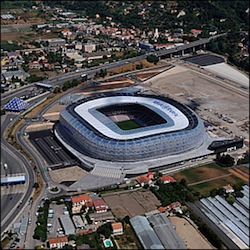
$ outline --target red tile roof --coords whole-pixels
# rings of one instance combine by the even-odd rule
[[[166,208],[164,207],[160,207],[159,206],[158,211],[162,212],[161,213],[166,211]]]
[[[96,207],[106,207],[106,206],[105,202],[101,199],[96,199],[98,200],[93,200],[93,205]]]
[[[92,201],[92,199],[89,195],[85,194],[82,195],[74,196],[71,198],[72,203],[83,202],[81,201],[90,202]]]
[[[52,244],[66,242],[68,242],[68,237],[66,236],[61,236],[63,237],[52,238],[48,239],[49,243]]]
[[[141,184],[142,183],[147,182],[151,179],[150,178],[144,175],[142,176],[140,176],[136,178],[136,181]]]
[[[176,181],[172,176],[166,175],[159,178],[164,182],[176,182]]]
[[[181,206],[181,203],[177,201],[170,204],[171,209],[172,208],[176,207]]]
[[[113,230],[120,229],[124,228],[123,227],[121,222],[115,222],[111,224]]]

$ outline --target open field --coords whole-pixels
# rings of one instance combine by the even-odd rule
[[[87,174],[87,171],[86,171],[81,168],[77,166],[71,166],[73,167],[69,167],[55,170],[49,172],[51,178],[54,182],[59,183],[69,181],[76,181],[83,177],[83,176]]]
[[[182,171],[178,173],[173,174],[174,178],[179,181],[184,178],[189,186],[192,186],[193,189],[197,191],[202,195],[208,195],[210,191],[211,190],[215,188],[220,188],[223,186],[230,184],[230,185],[234,185],[239,179],[238,177],[233,175],[228,169],[224,168],[221,167],[215,164],[208,164],[208,165],[197,167]]]
[[[163,71],[163,70],[153,70],[149,72],[143,72],[136,74],[133,75],[142,81],[144,81],[154,76],[155,76]]]
[[[123,235],[116,236],[115,238],[121,250],[122,249],[141,249],[141,248],[140,244],[133,230],[129,224],[126,224]]]
[[[210,244],[201,234],[192,223],[184,218],[181,218],[174,216],[167,217],[170,221],[175,227],[177,233],[188,249],[214,249]]]
[[[228,171],[231,171],[229,172],[236,176],[240,178],[244,181],[248,183],[249,183],[249,168],[248,168],[244,165],[240,166],[236,166],[232,168]]]
[[[229,174],[228,170],[217,165],[212,163],[213,164],[208,164],[204,166],[197,167],[189,169],[173,174],[173,177],[178,180],[180,180],[183,178],[185,178],[188,184],[190,184],[204,180],[217,177],[219,176],[223,176],[227,174]]]
[[[226,85],[225,81],[219,81],[209,76],[209,72],[204,71],[200,72],[198,70],[188,68],[185,64],[177,65],[178,61],[171,60],[174,67],[147,80],[141,85],[154,93],[167,96],[187,105],[190,105],[192,101],[198,105],[198,109],[196,111],[202,118],[213,123],[215,122],[227,128],[230,131],[226,132],[217,127],[213,133],[219,136],[228,137],[232,137],[235,135],[249,138],[249,134],[248,131],[243,131],[240,127],[245,123],[249,123],[249,97],[246,90],[244,95],[240,94],[229,88],[230,85]],[[218,117],[218,114],[222,114],[234,121],[231,124],[223,120],[222,117]],[[226,88],[222,86],[222,85],[228,86]],[[238,84],[234,84],[233,88]],[[239,84],[238,87],[240,89]]]
[[[128,215],[130,217],[132,217],[138,215],[142,215],[146,213],[147,212],[157,209],[157,207],[161,205],[160,201],[156,198],[154,194],[147,190],[137,190],[137,191],[121,193],[119,194],[106,194],[106,195],[102,197],[117,218],[121,218],[121,219]]]
[[[19,41],[17,42],[22,43],[27,40],[45,39],[55,38],[59,38],[58,37],[56,34],[52,33],[45,33],[42,35],[36,33],[32,31],[27,31],[28,30],[27,27],[25,27],[26,31],[21,32],[22,31],[17,31],[22,28],[18,28],[15,32],[9,32],[1,33],[1,41],[6,40]]]
[[[224,176],[218,179],[214,180],[212,180],[195,185],[192,186],[193,189],[197,191],[202,195],[206,196],[209,195],[210,191],[210,190],[220,188],[229,184],[232,185],[233,185],[239,180],[240,180],[239,178],[233,175],[228,175],[230,176]]]
[[[149,63],[145,58],[144,60],[138,61],[139,62],[125,64],[122,66],[115,68],[116,69],[107,70],[107,75],[110,76],[121,73],[136,70],[136,66],[142,64],[144,69],[145,68],[155,67],[155,64],[151,63]],[[161,62],[158,62],[157,66],[161,65]]]

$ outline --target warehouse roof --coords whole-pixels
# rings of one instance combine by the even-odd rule
[[[151,226],[150,226],[149,222],[146,217],[142,216],[136,216],[132,218],[131,217],[130,221],[140,241],[144,248],[145,249],[165,249],[158,237]]]

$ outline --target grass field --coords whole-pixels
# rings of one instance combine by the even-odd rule
[[[12,43],[7,42],[9,41],[3,40],[5,41],[1,41],[1,47],[3,50],[10,51],[14,51],[20,49],[24,48],[23,47],[16,44],[18,43],[16,41],[12,41]]]
[[[140,125],[133,120],[126,120],[128,121],[123,121],[115,123],[119,126],[120,129],[125,130],[129,130],[139,128],[142,126]]]
[[[241,179],[233,175],[229,176],[226,176],[219,179],[213,180],[199,184],[192,186],[193,189],[197,191],[202,195],[207,196],[209,196],[210,191],[213,189],[221,188],[222,187],[228,185],[228,184],[233,185],[239,181]]]
[[[228,169],[220,167],[216,164],[212,163],[206,165],[189,169],[173,174],[173,176],[176,180],[181,181],[179,180],[184,179],[188,182],[186,183],[191,186],[194,190],[198,191],[201,195],[205,195],[205,196],[209,195],[210,190],[214,189],[215,188],[219,188],[229,184],[232,185],[241,180],[241,179],[235,176],[228,171]],[[200,183],[194,184],[197,182],[202,182]]]

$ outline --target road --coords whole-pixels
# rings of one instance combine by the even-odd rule
[[[110,70],[110,69],[118,67],[128,63],[139,61],[145,59],[148,55],[155,54],[156,56],[163,57],[173,53],[177,53],[183,50],[192,48],[193,47],[208,43],[213,39],[226,34],[221,34],[208,38],[202,39],[179,46],[170,49],[166,49],[149,53],[135,57],[114,62],[107,64],[96,66],[96,67],[80,69],[76,72],[63,73],[56,76],[52,76],[44,82],[53,86],[60,85],[68,81],[75,79],[80,79],[82,74],[87,74],[89,78],[93,78],[94,75],[102,69]],[[13,91],[8,91],[2,94],[1,97],[2,105],[6,104],[10,100],[15,96],[19,97],[25,94],[27,90],[35,85],[35,83],[27,85]]]
[[[34,174],[29,162],[18,150],[13,147],[7,142],[3,136],[7,128],[10,124],[10,119],[16,120],[15,115],[11,114],[6,115],[1,117],[1,154],[1,160],[2,164],[7,163],[8,169],[7,167],[6,173],[11,174],[26,173],[28,178],[26,184],[19,184],[8,188],[6,187],[1,187],[1,228],[2,232],[8,229],[12,222],[23,208],[25,204],[28,200],[33,190],[34,178]]]

